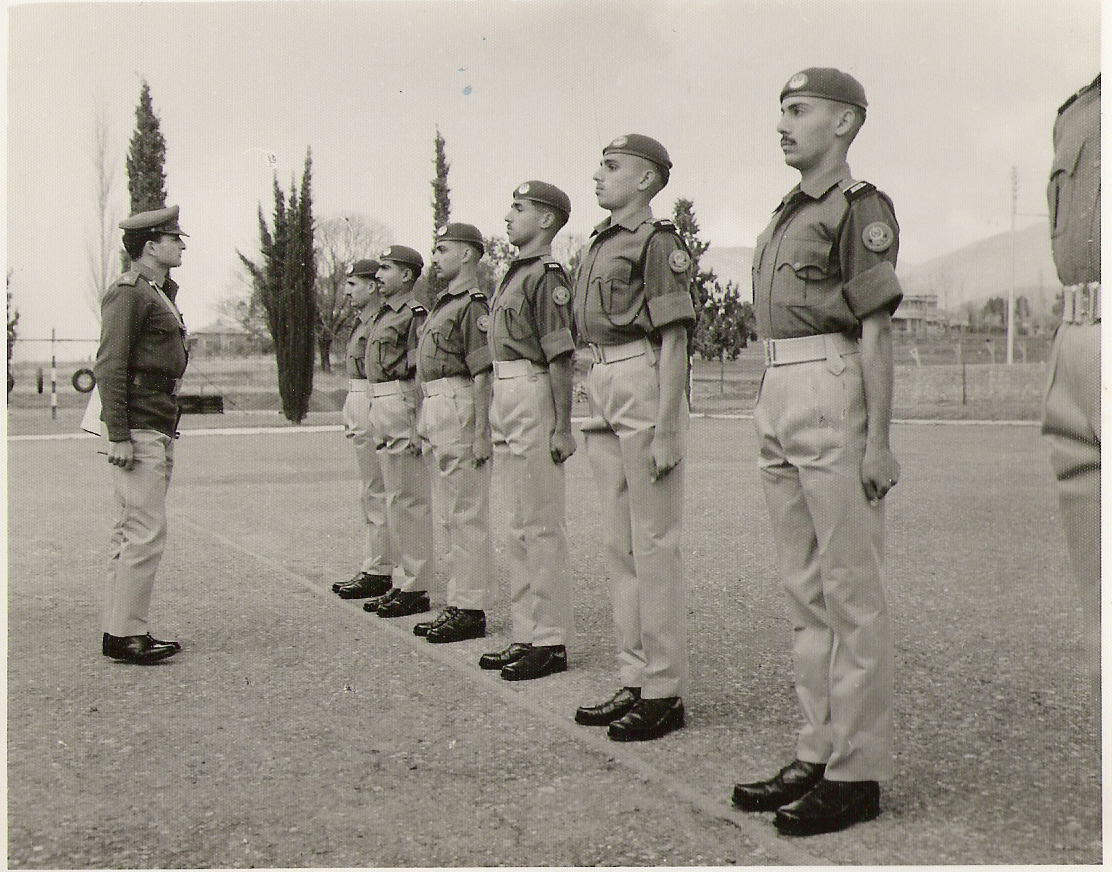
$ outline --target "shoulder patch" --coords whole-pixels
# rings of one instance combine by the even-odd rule
[[[668,264],[671,270],[676,273],[683,273],[691,266],[692,260],[690,256],[685,250],[677,248],[669,256]]]
[[[862,233],[862,241],[866,248],[876,253],[882,253],[890,248],[894,239],[894,233],[892,229],[887,223],[880,221],[874,221],[866,226]]]
[[[568,304],[570,301],[571,297],[569,289],[563,285],[557,285],[552,292],[552,299],[555,304],[562,306]]]
[[[842,190],[848,202],[851,203],[877,190],[871,183],[860,181]]]
[[[479,330],[485,333],[487,331],[489,323],[489,315],[484,313],[476,320],[476,325]]]

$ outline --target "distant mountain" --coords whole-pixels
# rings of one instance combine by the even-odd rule
[[[1012,245],[1010,233],[1003,233],[968,245],[956,251],[916,265],[901,267],[897,271],[906,294],[937,294],[940,308],[955,312],[967,303],[979,305],[992,296],[1007,297],[1012,275]],[[1015,274],[1016,296],[1027,296],[1033,314],[1045,314],[1051,306],[1060,287],[1052,257],[1048,232],[1045,223],[1015,231]]]

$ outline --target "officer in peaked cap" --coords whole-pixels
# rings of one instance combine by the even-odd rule
[[[592,417],[583,427],[586,450],[599,491],[600,522],[604,525],[621,687],[608,701],[578,708],[574,720],[583,726],[607,726],[608,737],[616,741],[650,741],[685,726],[684,694],[688,685],[687,620],[681,538],[685,473],[684,456],[689,418],[686,385],[688,332],[696,319],[689,290],[694,262],[672,222],[654,220],[650,201],[665,187],[672,162],[664,146],[648,136],[627,133],[605,146],[594,178],[598,204],[611,215],[596,228],[583,252],[573,295],[573,313],[579,337],[589,345],[593,361],[586,383]]]
[[[180,414],[176,395],[187,364],[186,332],[181,314],[176,305],[177,286],[167,273],[181,264],[185,233],[180,229],[178,206],[135,214],[121,222],[124,248],[132,260],[131,268],[106,291],[102,301],[102,322],[100,343],[94,368],[108,444],[117,511],[103,615],[102,654],[113,659],[134,664],[150,664],[177,654],[181,645],[153,638],[148,631],[149,606],[157,568],[163,554],[166,532],[165,500],[173,465],[173,443]]]
[[[485,654],[479,661],[481,669],[498,669],[504,680],[530,680],[565,671],[573,629],[571,578],[566,530],[564,462],[576,449],[571,427],[574,340],[571,332],[570,283],[562,266],[551,255],[552,240],[570,217],[570,199],[558,187],[541,181],[527,181],[516,187],[506,220],[507,238],[518,250],[493,298],[488,334],[494,369],[491,419],[494,453],[505,491],[508,518],[506,552],[510,584],[511,643],[504,651]]]
[[[342,414],[345,435],[352,439],[361,479],[361,513],[364,530],[363,555],[359,571],[346,583],[335,583],[333,589],[342,599],[356,599],[383,595],[391,586],[392,562],[389,543],[385,485],[370,428],[371,394],[364,363],[368,334],[375,314],[381,305],[376,276],[380,264],[374,259],[360,259],[349,265],[345,274],[345,293],[354,309],[355,319],[346,349],[346,358],[349,387]]]
[[[879,815],[879,782],[893,777],[893,650],[882,573],[885,497],[898,481],[900,468],[889,444],[893,376],[891,318],[903,295],[894,271],[899,240],[892,202],[872,185],[851,179],[846,153],[865,120],[866,99],[860,83],[843,71],[811,67],[792,76],[781,91],[781,119],[777,127],[786,163],[801,173],[800,183],[785,196],[756,244],[753,263],[754,306],[766,353],[766,367],[754,415],[760,446],[760,475],[772,524],[791,624],[795,685],[804,718],[791,763],[770,779],[735,786],[732,803],[745,811],[776,811],[775,825],[782,834],[802,836],[838,830]]]
[[[423,446],[449,528],[447,607],[432,621],[418,624],[414,631],[432,643],[450,643],[485,636],[485,612],[493,595],[492,562],[489,521],[491,435],[488,417],[490,396],[491,356],[487,340],[489,305],[479,285],[478,267],[485,249],[481,232],[473,224],[449,223],[437,231],[432,260],[437,273],[448,284],[438,296],[421,331],[417,353],[417,374],[423,396],[419,418],[419,430]]]

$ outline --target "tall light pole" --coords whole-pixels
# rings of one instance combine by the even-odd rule
[[[1015,231],[1017,208],[1018,173],[1017,167],[1013,165],[1011,172],[1011,225],[1010,234],[1011,256],[1011,273],[1008,298],[1007,317],[1006,363],[1010,366],[1013,362],[1015,326],[1014,322],[1016,271]]]

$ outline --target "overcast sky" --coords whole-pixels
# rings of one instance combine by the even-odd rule
[[[22,337],[96,337],[97,327],[86,300],[90,283],[84,246],[94,238],[92,130],[96,106],[106,110],[118,159],[117,208],[126,215],[126,153],[142,76],[148,80],[167,146],[167,200],[180,204],[189,247],[176,274],[187,324],[198,329],[214,317],[213,304],[235,287],[236,250],[258,254],[257,206],[272,210],[270,151],[285,188],[312,146],[315,216],[361,213],[390,227],[394,242],[430,249],[433,133],[437,124],[447,141],[453,219],[475,223],[487,234],[504,233],[503,217],[515,186],[530,177],[551,181],[567,191],[574,205],[568,231],[585,234],[602,218],[590,181],[603,146],[620,133],[643,132],[664,142],[675,164],[671,182],[654,204],[663,217],[680,195],[694,200],[704,237],[716,246],[750,246],[797,175],[783,164],[776,131],[779,91],[790,75],[807,66],[836,66],[855,74],[869,95],[868,121],[849,155],[853,172],[891,195],[901,226],[901,259],[918,262],[1009,229],[1011,166],[1019,168],[1019,213],[1043,214],[1055,109],[1099,71],[1100,0],[739,0],[728,2],[450,2],[452,1],[26,4],[9,8],[7,255]]]

